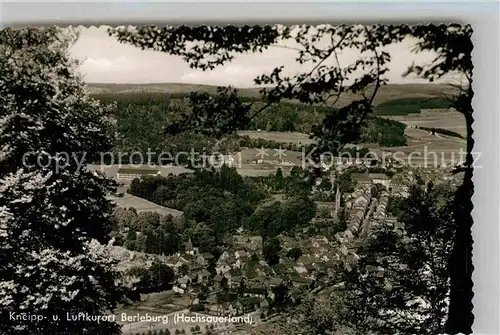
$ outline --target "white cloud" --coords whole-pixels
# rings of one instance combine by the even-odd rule
[[[240,55],[231,62],[212,71],[205,72],[191,69],[180,57],[172,56],[164,53],[152,51],[144,51],[131,45],[121,44],[114,38],[108,36],[104,26],[99,28],[81,28],[80,38],[72,48],[70,53],[76,58],[84,61],[80,69],[87,82],[116,83],[192,83],[218,85],[231,85],[239,87],[248,87],[253,85],[253,79],[260,74],[270,72],[274,67],[284,64],[287,73],[295,73],[302,68],[294,60],[295,52],[286,48],[274,47],[261,54],[254,54]],[[392,45],[386,49],[392,56],[392,60],[389,66],[390,70],[387,76],[391,83],[423,82],[414,78],[401,78],[408,65],[414,61],[419,62],[429,61],[433,58],[433,53],[423,53],[415,54],[410,51],[414,41],[406,40],[402,43]],[[355,60],[359,54],[352,50],[346,50],[339,57],[342,66],[346,66]]]

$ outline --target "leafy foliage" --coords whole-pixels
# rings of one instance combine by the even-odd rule
[[[155,260],[151,266],[146,269],[139,267],[132,268],[128,270],[127,275],[132,276],[138,277],[139,281],[136,285],[138,292],[143,293],[161,292],[169,288],[171,283],[174,278],[174,271],[168,266],[156,260]]]
[[[466,139],[467,151],[464,167],[456,172],[464,171],[464,182],[458,189],[455,196],[454,214],[457,229],[454,238],[454,248],[449,263],[451,276],[450,281],[450,305],[447,323],[447,332],[452,334],[461,333],[472,333],[471,329],[474,318],[472,311],[473,284],[472,279],[472,246],[473,242],[471,230],[473,219],[471,213],[473,206],[471,198],[474,190],[472,179],[473,171],[472,165],[473,161],[472,151],[474,143],[473,136],[473,114],[472,101],[473,97],[472,80],[473,65],[472,60],[473,43],[472,38],[473,28],[469,25],[461,25],[457,24],[443,25],[416,26],[412,31],[412,35],[418,38],[417,51],[433,51],[438,55],[430,62],[426,64],[415,64],[407,71],[425,78],[432,82],[450,73],[459,74],[465,78],[467,84],[458,86],[459,95],[451,98],[454,108],[465,116],[467,135]]]
[[[142,231],[146,237],[146,243],[138,247],[135,235],[129,232],[127,236],[128,246],[140,251],[148,250],[157,254],[159,245],[162,252],[171,253],[179,250],[179,241],[189,239],[203,250],[213,252],[217,245],[221,243],[225,234],[234,232],[242,226],[248,230],[256,232],[265,237],[272,237],[286,231],[291,233],[294,228],[306,226],[315,215],[316,211],[314,202],[309,199],[310,186],[303,181],[300,175],[281,177],[281,186],[276,180],[276,176],[251,178],[242,178],[235,170],[224,165],[220,170],[200,170],[191,175],[186,175],[163,177],[144,177],[133,181],[130,189],[132,194],[162,205],[184,211],[184,219],[160,218],[150,215],[148,220],[145,214],[135,215],[130,212],[120,214],[119,222],[123,222],[134,231]],[[261,205],[261,202],[267,200],[269,195],[267,190],[276,188],[280,190],[286,189],[293,197],[281,203],[277,202],[271,205]],[[148,231],[157,237],[148,238]],[[153,241],[150,249],[148,239]],[[179,220],[185,220],[181,223],[175,223]],[[130,215],[137,218],[129,219]]]
[[[279,263],[279,252],[280,252],[282,248],[279,241],[276,237],[272,237],[274,238],[271,238],[267,241],[266,242],[263,247],[263,254],[264,258],[269,265],[274,265]]]
[[[218,93],[215,97],[207,93],[192,92],[189,97],[191,110],[181,115],[178,121],[168,124],[165,129],[165,133],[175,135],[183,132],[187,127],[196,133],[212,136],[219,138],[225,134],[229,134],[239,129],[245,129],[249,121],[249,107],[244,105],[239,99],[235,90],[218,88]]]
[[[449,271],[447,267],[447,261],[451,255],[454,227],[451,210],[453,198],[449,188],[437,188],[430,184],[426,187],[417,185],[413,186],[405,207],[409,209],[402,213],[400,219],[401,225],[385,222],[378,226],[358,250],[360,258],[354,271],[345,274],[345,289],[349,297],[349,306],[358,310],[357,317],[349,319],[354,321],[352,326],[365,332],[385,333],[390,332],[404,333],[435,334],[444,332],[447,311]]]
[[[120,328],[115,322],[67,321],[66,314],[86,313],[90,315],[105,315],[112,312],[122,295],[121,288],[114,284],[118,274],[114,271],[115,261],[106,246],[112,226],[110,203],[105,196],[115,188],[114,182],[101,176],[95,175],[85,169],[86,155],[91,156],[108,150],[112,144],[109,132],[109,110],[87,96],[83,81],[75,73],[75,64],[68,56],[68,48],[75,39],[74,35],[64,35],[56,28],[5,29],[0,32],[0,217],[0,301],[2,313],[1,333],[120,334]],[[9,313],[27,313],[44,317],[28,322],[9,317]],[[76,155],[65,159],[59,153]],[[83,161],[83,167],[75,160],[75,156]],[[43,156],[42,165],[36,159]]]

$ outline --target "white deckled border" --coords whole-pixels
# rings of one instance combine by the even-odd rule
[[[381,3],[368,2],[360,3],[299,3],[291,1],[274,3],[256,2],[229,2],[221,3],[195,2],[171,3],[158,1],[143,3],[126,1],[94,2],[7,2],[0,2],[0,27],[31,24],[87,25],[162,24],[168,23],[175,24],[284,23],[363,23],[438,23],[455,22],[472,24],[474,31],[474,99],[475,119],[474,126],[475,152],[482,152],[474,174],[475,191],[473,196],[474,206],[473,214],[474,220],[473,232],[474,244],[474,306],[475,322],[473,328],[475,334],[500,334],[500,268],[499,264],[500,248],[499,216],[500,212],[499,119],[500,106],[499,101],[499,4],[495,2],[458,1],[445,3],[422,2],[412,3],[405,2]]]

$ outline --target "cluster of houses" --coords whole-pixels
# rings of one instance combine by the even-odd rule
[[[323,236],[308,237],[304,234],[296,237],[278,236],[282,247],[279,264],[270,265],[262,258],[262,237],[242,235],[234,237],[234,247],[223,252],[217,260],[211,253],[202,253],[188,241],[185,245],[185,251],[171,256],[158,256],[162,262],[171,267],[176,275],[171,289],[181,296],[193,297],[193,304],[204,303],[206,312],[219,315],[224,314],[239,315],[256,311],[266,311],[275,300],[275,289],[281,286],[286,288],[289,303],[297,303],[303,293],[317,287],[321,279],[333,275],[336,262],[334,258],[336,245]],[[287,257],[287,252],[294,247],[302,250],[302,255],[296,260]],[[231,298],[221,301],[219,296],[223,293]],[[207,293],[203,298],[198,294],[203,291]],[[149,260],[144,263],[146,266],[153,261]],[[133,279],[128,278],[129,283],[134,283]]]
[[[366,214],[368,209],[372,202],[370,190],[370,186],[362,185],[356,188],[354,192],[346,196],[345,203],[345,207],[348,218],[348,226],[354,233],[358,233],[362,228],[362,224],[367,216]]]
[[[280,159],[281,160],[275,160],[253,159],[249,159],[251,160],[246,160],[246,164],[265,164],[279,166],[294,166],[296,165],[293,161]]]

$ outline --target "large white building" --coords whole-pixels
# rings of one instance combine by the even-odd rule
[[[160,176],[161,172],[159,170],[150,168],[121,168],[117,170],[116,176],[118,180],[126,181],[126,180],[130,181],[136,178],[139,178],[143,176]]]
[[[379,184],[383,185],[386,189],[389,189],[391,185],[391,180],[386,174],[380,173],[372,173],[370,174],[369,175],[370,180],[371,179],[374,184]]]

